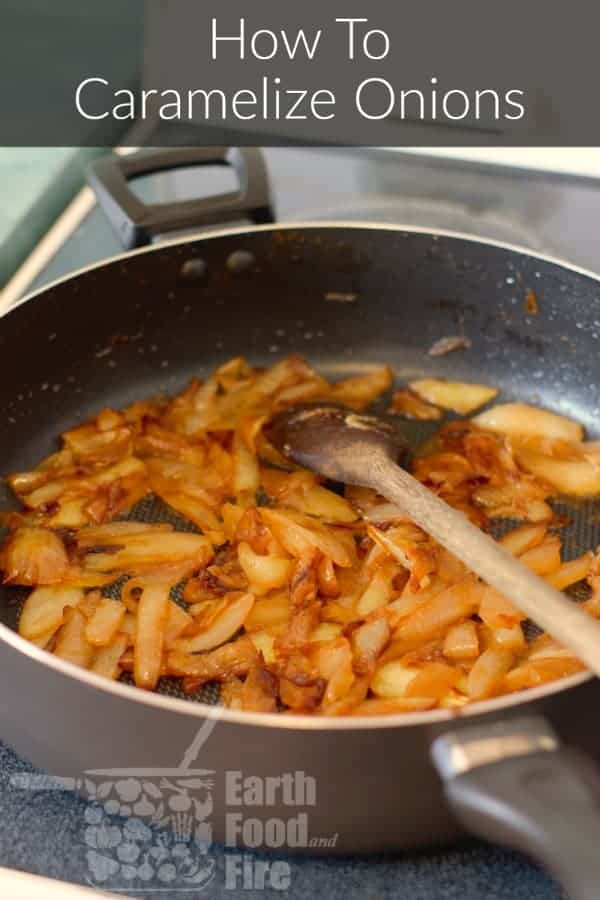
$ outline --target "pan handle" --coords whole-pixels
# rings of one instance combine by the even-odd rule
[[[466,726],[437,738],[432,745],[433,760],[444,782],[446,796],[455,815],[467,829],[481,837],[522,851],[547,868],[565,887],[571,900],[596,900],[600,895],[600,780],[597,767],[591,760],[574,749],[562,747],[556,735],[544,718],[524,717],[484,725]]]
[[[112,154],[94,161],[87,169],[87,178],[99,202],[125,248],[130,249],[151,243],[157,235],[189,228],[247,219],[255,223],[268,223],[274,220],[267,175],[263,157],[258,148],[197,147],[144,149],[127,155]],[[144,204],[130,189],[128,182],[133,177],[195,165],[202,166],[214,165],[231,166],[237,174],[239,184],[237,190],[217,196],[163,204]]]

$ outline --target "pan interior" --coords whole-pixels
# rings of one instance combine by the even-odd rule
[[[600,545],[600,498],[576,503],[553,501],[552,505],[555,510],[568,524],[560,530],[564,559],[568,560],[576,557],[588,549]],[[123,519],[147,523],[165,522],[171,524],[177,531],[198,532],[198,528],[154,495],[149,495],[133,507]],[[220,688],[218,682],[209,682],[188,695],[182,690],[180,678],[162,677],[155,690],[161,694],[189,701],[217,705],[220,701]],[[406,434],[413,453],[435,432],[436,426],[429,423],[414,423],[407,423]],[[23,589],[13,589],[12,595],[13,627],[17,629],[19,616],[28,592]],[[512,520],[494,520],[491,530],[494,537],[500,537],[519,523]],[[585,584],[579,583],[568,590],[569,595],[576,601],[580,602],[589,596],[589,590]],[[523,625],[525,636],[529,640],[542,632],[533,621],[527,620]],[[103,590],[104,595],[120,600],[122,581],[118,581]],[[171,599],[183,605],[183,591],[185,582],[173,587]],[[134,685],[133,678],[129,673],[122,673],[120,680],[124,683]]]
[[[395,368],[398,384],[426,374],[499,386],[502,399],[534,403],[581,420],[591,438],[597,437],[600,418],[595,372],[600,326],[600,290],[595,279],[530,256],[468,240],[395,230],[314,227],[308,228],[266,229],[186,242],[120,259],[58,284],[3,318],[0,330],[0,421],[7,435],[0,450],[0,473],[31,467],[54,449],[56,435],[108,405],[119,407],[146,396],[179,390],[192,375],[202,376],[231,356],[243,354],[254,364],[268,365],[289,352],[300,352],[329,378],[345,377],[386,361]],[[571,522],[561,532],[566,560],[600,544],[600,501],[554,504]],[[141,521],[169,521],[182,530],[194,527],[162,504],[148,497],[128,515]],[[472,349],[433,359],[426,350],[441,337],[463,333],[472,340]],[[14,630],[23,593],[3,587],[0,591],[0,618]],[[406,429],[414,450],[435,428],[420,425]],[[217,703],[218,691],[209,685],[190,700]],[[524,298],[533,289],[539,301],[539,314],[528,316]],[[182,697],[176,682],[163,678],[161,693]],[[4,508],[12,502],[5,488],[0,504]],[[514,523],[499,522],[498,534]]]

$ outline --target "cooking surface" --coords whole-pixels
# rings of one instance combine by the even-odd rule
[[[518,176],[497,173],[494,188],[488,180],[486,189],[477,170],[453,172],[451,196],[441,190],[450,180],[444,166],[419,183],[422,193],[417,197],[416,179],[426,171],[420,161],[400,165],[388,155],[377,167],[366,155],[278,150],[267,154],[274,185],[278,216],[285,219],[346,218],[393,221],[458,229],[523,244],[545,252],[558,253],[593,268],[594,247],[585,227],[585,210],[600,202],[595,183],[575,183],[533,178],[530,195]],[[329,898],[345,897],[457,898],[473,900],[480,897],[555,900],[561,895],[547,878],[515,854],[473,842],[463,847],[387,860],[292,860],[292,882],[287,896],[302,897],[324,892]],[[84,804],[68,793],[27,792],[10,783],[13,773],[27,771],[26,765],[5,748],[0,753],[0,815],[6,824],[0,839],[0,863],[79,882],[86,878]],[[39,284],[119,250],[101,215],[96,209],[64,246],[38,279]],[[574,222],[567,230],[550,211],[566,210],[576,203],[582,225],[580,234]],[[222,874],[211,884],[210,897],[232,897]],[[222,873],[224,852],[213,846],[210,851]],[[392,197],[404,187],[414,196],[398,204]],[[270,896],[276,892],[248,891],[247,896]],[[497,202],[502,184],[502,202]],[[175,187],[185,189],[182,180]],[[309,158],[313,168],[306,168]]]

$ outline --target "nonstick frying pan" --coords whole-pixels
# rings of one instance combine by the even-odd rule
[[[391,363],[400,382],[426,373],[497,385],[505,398],[535,403],[580,419],[592,437],[600,436],[597,350],[600,338],[600,281],[590,273],[516,249],[460,236],[386,226],[320,223],[294,226],[256,225],[197,235],[128,253],[54,283],[17,306],[0,320],[0,412],[3,431],[0,472],[25,469],[53,450],[57,435],[105,405],[121,406],[148,395],[179,389],[194,374],[204,374],[228,357],[244,353],[255,364],[268,364],[287,352],[300,352],[328,376],[346,376],[382,362]],[[168,682],[154,695],[121,683],[109,683],[41,651],[15,634],[19,598],[13,589],[2,588],[0,633],[2,737],[31,762],[55,774],[77,776],[88,770],[168,768],[195,753],[195,766],[215,770],[212,820],[215,838],[222,841],[228,802],[224,773],[237,770],[260,777],[302,771],[316,779],[318,802],[307,810],[311,835],[332,837],[326,852],[355,853],[419,847],[454,840],[464,828],[529,852],[562,879],[574,898],[597,898],[600,877],[598,785],[594,759],[600,756],[599,683],[585,673],[526,692],[479,703],[457,715],[448,710],[365,719],[333,719],[234,712],[215,706],[216,693],[185,701]],[[263,222],[270,216],[268,191],[259,151],[187,150],[149,152],[100,162],[91,176],[103,204],[127,243],[147,243],[159,232],[245,217]],[[127,189],[127,177],[173,166],[234,161],[241,189],[225,197],[165,207],[146,207]],[[600,543],[600,504],[589,502],[565,508],[573,519],[564,536],[568,555]],[[462,331],[473,340],[471,350],[433,359],[425,352],[435,339]],[[289,817],[289,808],[277,797],[273,805],[251,811],[256,818]],[[527,314],[524,297],[531,288],[538,298],[538,314]],[[147,501],[136,514],[152,518],[157,512]],[[13,502],[3,486],[3,506]]]

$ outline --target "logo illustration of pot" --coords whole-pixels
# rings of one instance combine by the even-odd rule
[[[87,882],[94,886],[130,894],[140,891],[202,890],[212,882],[216,873],[216,863],[209,853],[212,843],[212,828],[210,819],[213,809],[212,791],[215,771],[194,767],[199,752],[214,726],[214,720],[205,720],[177,766],[173,768],[90,769],[79,779],[19,773],[12,778],[13,786],[29,790],[66,790],[81,793],[87,802],[83,817],[82,842],[88,870]]]
[[[206,887],[214,879],[216,866],[208,851],[212,843],[212,828],[209,820],[213,809],[212,793],[214,771],[194,767],[198,754],[208,735],[206,726],[215,724],[209,719],[200,728],[176,768],[122,769],[91,770],[85,773],[84,786],[88,804],[85,814],[87,825],[83,834],[91,884],[111,888],[118,884],[130,892],[156,884],[170,890]]]

